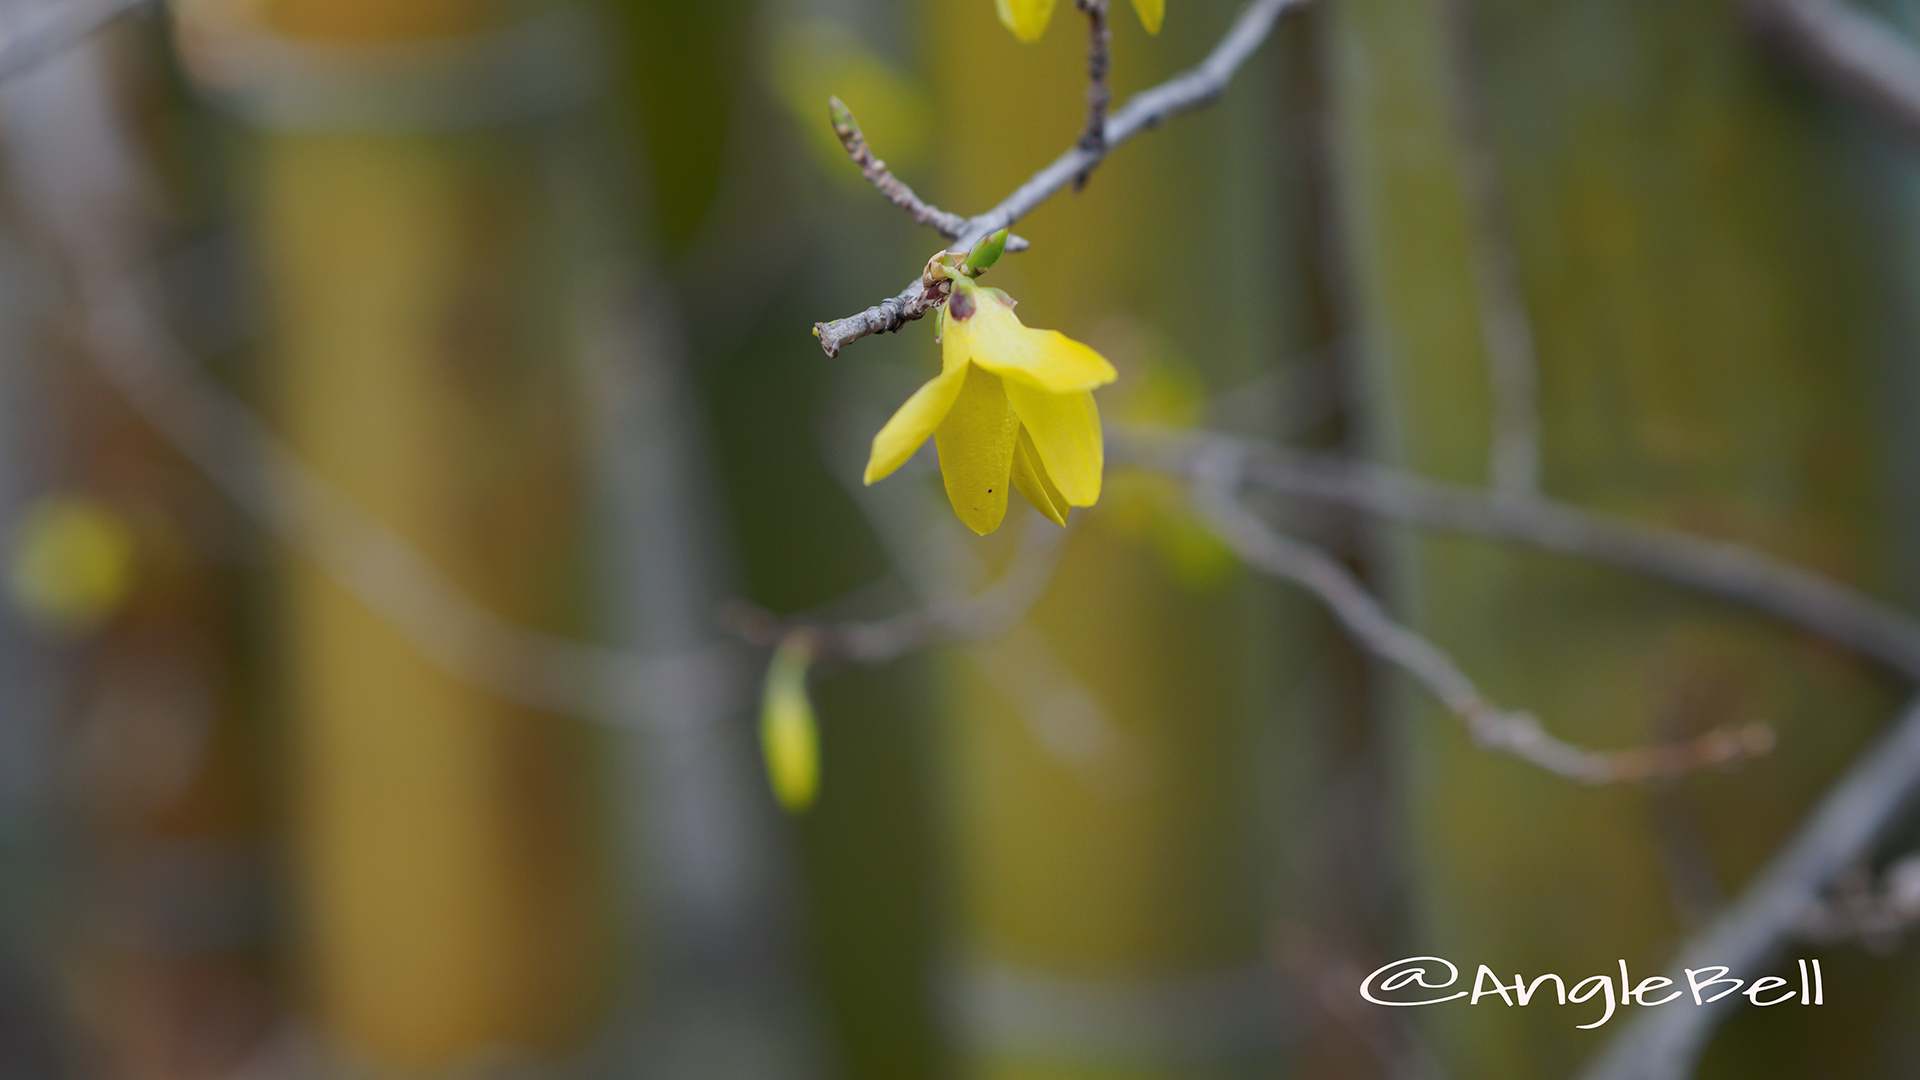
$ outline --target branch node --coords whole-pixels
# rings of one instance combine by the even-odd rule
[[[1308,0],[1251,0],[1201,65],[1132,97],[1102,125],[1102,151],[1095,153],[1075,144],[991,209],[964,222],[956,247],[965,248],[991,232],[1007,227],[1099,163],[1107,152],[1141,130],[1158,126],[1166,118],[1198,108],[1219,96],[1236,70],[1269,35],[1280,15],[1304,5]],[[898,298],[903,306],[895,318],[874,307],[854,316],[815,326],[825,352],[832,357],[844,345],[868,334],[897,330],[902,322],[920,317],[943,296],[915,308],[920,283],[916,280]],[[1023,249],[1026,241],[1013,236],[1006,247],[1010,252]]]

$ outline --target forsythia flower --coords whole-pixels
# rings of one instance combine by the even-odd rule
[[[1021,40],[1030,43],[1038,40],[1050,20],[1056,0],[996,0],[996,9],[1001,22]],[[1144,26],[1150,34],[1157,34],[1163,20],[1165,0],[1133,0],[1133,5]]]
[[[1100,495],[1104,447],[1092,389],[1115,380],[1115,369],[1096,351],[1055,331],[1027,328],[1012,314],[1013,301],[997,290],[982,289],[963,277],[955,278],[942,320],[942,373],[919,389],[875,436],[864,482],[871,484],[894,472],[932,435],[935,440],[947,494],[958,517],[980,535],[997,529],[1007,508],[1009,483],[1049,519],[1064,525],[1069,506],[1092,506]]]

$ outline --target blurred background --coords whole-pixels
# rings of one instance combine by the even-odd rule
[[[1354,993],[1366,971],[1413,954],[1531,975],[1653,971],[1754,872],[1908,692],[1893,673],[1808,633],[1646,578],[1480,540],[1429,537],[1323,505],[1261,504],[1273,522],[1328,549],[1502,702],[1581,744],[1618,748],[1764,721],[1780,748],[1754,762],[1653,784],[1586,787],[1479,748],[1418,690],[1353,647],[1309,596],[1251,572],[1192,510],[1184,484],[1111,448],[1104,498],[1061,531],[1021,505],[986,539],[952,519],[929,452],[874,489],[857,483],[873,431],[939,364],[930,320],[824,358],[808,329],[896,293],[943,243],[869,189],[828,128],[826,96],[843,98],[894,171],[940,207],[981,212],[1074,141],[1084,123],[1086,28],[1065,2],[1039,45],[1018,45],[983,0],[172,0],[6,0],[0,35],[133,9],[0,84],[0,1076],[22,1080],[636,1077],[709,1080],[1569,1077],[1625,1022],[1582,1032],[1573,1007],[1374,1009]],[[1920,174],[1892,130],[1809,81],[1720,0],[1321,0],[1282,22],[1213,107],[1144,135],[1018,225],[1034,246],[992,270],[1028,321],[1094,344],[1122,373],[1098,398],[1109,431],[1211,429],[1486,486],[1500,363],[1531,371],[1538,461],[1508,462],[1554,498],[1771,552],[1911,609],[1920,605]],[[1794,949],[1823,959],[1828,1007],[1741,1013],[1715,1040],[1700,1075],[1896,1076],[1920,1070],[1920,973],[1898,930]],[[822,761],[815,804],[788,814],[771,797],[756,736],[770,625],[875,620],[954,603],[1000,581],[969,639],[809,672]],[[1234,18],[1236,0],[1173,0],[1158,36],[1114,13],[1116,98],[1196,63]]]

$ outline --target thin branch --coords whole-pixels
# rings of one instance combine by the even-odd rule
[[[1816,809],[1736,902],[1704,932],[1685,943],[1666,975],[1684,986],[1685,969],[1724,966],[1735,973],[1756,972],[1772,964],[1815,906],[1821,891],[1848,867],[1860,862],[1920,793],[1920,699],[1909,704],[1892,729],[1856,757],[1846,774],[1829,789]],[[1683,1008],[1638,1010],[1638,1016],[1584,1075],[1585,1080],[1680,1080],[1689,1077],[1715,1026],[1742,1000],[1738,994]]]
[[[811,636],[815,660],[878,665],[938,645],[980,642],[1003,634],[1024,618],[1051,581],[1067,530],[1038,525],[1037,518],[1025,528],[1010,567],[987,589],[958,601],[939,602],[873,621],[832,623],[784,618],[752,605],[736,604],[725,619],[730,629],[750,644],[772,648],[791,633],[803,632]]]
[[[849,156],[865,177],[882,195],[895,205],[907,211],[916,222],[929,227],[952,240],[966,231],[969,220],[961,215],[940,209],[928,203],[889,170],[885,162],[876,157],[849,109],[837,96],[829,96],[829,110],[832,127]],[[1009,235],[1006,251],[1024,251],[1030,244],[1024,237]]]
[[[1086,126],[1077,145],[1080,149],[1103,155],[1106,148],[1105,123],[1111,100],[1109,77],[1111,62],[1111,34],[1108,18],[1109,0],[1077,0],[1079,9],[1089,17],[1089,87],[1087,93],[1088,113]],[[1082,189],[1090,176],[1092,167],[1075,175],[1073,185],[1076,192]]]
[[[1478,64],[1463,0],[1437,0],[1451,45],[1442,78],[1452,120],[1455,169],[1468,207],[1473,279],[1492,392],[1493,422],[1490,474],[1493,488],[1504,495],[1527,494],[1537,490],[1540,470],[1537,361],[1533,328],[1520,285],[1518,259],[1505,209],[1505,188],[1491,144]]]
[[[1304,587],[1322,600],[1361,646],[1405,671],[1463,721],[1476,744],[1511,754],[1555,774],[1588,784],[1642,781],[1741,761],[1772,748],[1772,733],[1762,725],[1716,730],[1686,742],[1611,752],[1588,751],[1552,736],[1529,714],[1502,710],[1490,702],[1450,657],[1429,640],[1396,621],[1345,567],[1322,551],[1274,532],[1240,503],[1236,493],[1244,478],[1240,456],[1229,451],[1207,454],[1194,468],[1196,507],[1221,538],[1251,565]]]
[[[19,30],[0,40],[0,81],[26,73],[45,61],[75,46],[122,15],[157,0],[60,0],[50,6],[35,10]]]
[[[1413,525],[1525,544],[1626,569],[1750,607],[1844,645],[1920,682],[1920,624],[1910,615],[1833,580],[1741,544],[1707,539],[1643,523],[1607,516],[1543,498],[1501,499],[1477,490],[1442,484],[1359,462],[1309,458],[1251,441],[1213,434],[1155,435],[1120,431],[1114,441],[1115,460],[1127,460],[1181,475],[1192,475],[1199,462],[1222,446],[1245,454],[1246,480],[1280,495],[1332,503]]]
[[[1108,118],[1104,133],[1106,150],[1099,153],[1074,148],[1034,175],[993,208],[973,218],[971,226],[960,242],[963,246],[1014,223],[1066,186],[1076,174],[1098,163],[1105,154],[1143,130],[1154,128],[1175,116],[1201,108],[1222,94],[1240,65],[1264,41],[1281,14],[1303,7],[1309,0],[1253,0],[1201,64],[1150,89],[1137,93]]]
[[[971,248],[979,239],[1014,223],[1104,159],[1105,154],[1137,133],[1207,104],[1222,93],[1236,70],[1266,37],[1281,14],[1303,6],[1309,0],[1254,0],[1241,14],[1206,59],[1197,67],[1130,98],[1123,107],[1109,116],[1104,127],[1105,148],[1097,152],[1076,146],[1035,174],[993,208],[975,216],[953,246],[955,250]],[[856,315],[815,325],[814,331],[827,355],[834,356],[848,343],[870,334],[899,331],[905,323],[922,317],[943,298],[928,296],[918,278],[902,292]]]
[[[138,201],[138,172],[105,97],[67,95],[47,102],[83,101],[85,108],[24,109],[8,116],[9,165],[29,219],[42,227],[72,286],[75,331],[83,360],[161,437],[267,532],[282,539],[450,678],[532,707],[626,726],[664,723],[644,708],[663,685],[708,685],[717,705],[738,683],[725,677],[731,648],[723,642],[647,654],[580,642],[504,619],[458,586],[418,549],[306,465],[246,403],[207,374],[162,319],[138,237],[118,211]],[[85,186],[64,182],[77,174],[90,177]],[[101,78],[101,74],[69,72],[77,80]]]
[[[1050,579],[1051,559],[1031,562],[1030,585],[1015,587],[1016,571],[1001,578],[1016,602],[999,604],[1008,624],[1004,632],[976,633],[960,654],[1013,710],[1029,737],[1047,756],[1069,772],[1092,793],[1108,798],[1131,798],[1157,781],[1157,764],[1058,656],[1047,637],[1021,618],[1027,605],[1017,594],[1024,591],[1036,598]],[[849,446],[844,454],[834,447],[829,456],[843,464],[832,471],[860,510],[916,600],[927,610],[954,610],[954,578],[978,577],[977,552],[939,497],[937,507],[921,502],[919,514],[912,509],[913,487],[865,486],[858,482],[866,450]],[[1035,514],[1030,528],[1042,534],[1063,535],[1049,524],[1042,524]],[[929,524],[925,531],[911,527],[916,521]]]
[[[1810,908],[1794,931],[1798,939],[1823,942],[1856,939],[1871,951],[1887,953],[1897,948],[1903,935],[1920,924],[1920,853],[1910,853],[1892,862],[1876,883],[1863,869],[1858,874],[1841,874],[1831,898]]]
[[[1877,111],[1911,141],[1920,142],[1920,52],[1895,28],[1853,5],[1832,0],[1743,0],[1744,11],[1759,31],[1773,39],[1834,88]]]
[[[85,354],[94,367],[149,424],[262,528],[314,562],[323,573],[390,627],[429,663],[460,682],[533,708],[627,726],[636,722],[623,703],[643,700],[645,688],[681,665],[704,667],[723,662],[721,648],[707,645],[653,656],[582,642],[506,620],[464,591],[422,552],[383,522],[367,514],[305,462],[243,401],[205,375],[160,323],[134,284],[100,279],[83,270]]]

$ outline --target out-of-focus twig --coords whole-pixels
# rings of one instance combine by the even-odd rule
[[[913,513],[904,488],[866,487],[858,482],[864,451],[847,456],[846,466],[833,471],[868,521],[917,603],[927,611],[971,610],[973,635],[958,635],[962,655],[1012,708],[1028,734],[1041,749],[1093,793],[1110,798],[1129,798],[1155,781],[1154,762],[1057,656],[1046,636],[1022,617],[1050,581],[1056,558],[1044,545],[1061,543],[1065,533],[1033,518],[1015,565],[995,585],[972,600],[956,597],[957,583],[979,567],[942,502],[937,511]]]
[[[19,75],[74,46],[122,15],[159,0],[60,0],[35,11],[17,28],[0,36],[0,81]]]
[[[1477,744],[1509,753],[1557,775],[1590,784],[1639,781],[1734,763],[1771,749],[1772,733],[1761,725],[1716,730],[1684,742],[1612,752],[1587,751],[1548,734],[1531,714],[1502,710],[1490,702],[1450,657],[1429,640],[1391,618],[1366,588],[1339,562],[1318,549],[1275,532],[1240,503],[1236,492],[1244,480],[1238,456],[1227,450],[1203,457],[1193,469],[1196,507],[1223,540],[1252,566],[1302,586],[1322,600],[1363,648],[1403,669],[1460,718]]]
[[[462,591],[414,546],[359,508],[297,457],[245,403],[205,373],[162,320],[145,250],[113,209],[139,201],[137,172],[121,134],[95,110],[73,114],[90,120],[79,124],[62,115],[10,126],[10,158],[27,215],[65,254],[64,276],[72,283],[78,353],[153,429],[259,525],[305,555],[448,676],[535,708],[618,723],[630,722],[628,714],[609,704],[640,700],[639,689],[666,668],[717,663],[711,647],[647,657],[570,640],[507,621]],[[39,95],[75,92],[65,73],[51,67],[6,89],[10,93]]]
[[[893,204],[905,210],[916,222],[929,227],[949,238],[956,238],[967,231],[969,220],[961,215],[940,209],[928,203],[896,176],[874,153],[848,107],[836,96],[829,96],[829,110],[832,127],[850,158],[870,183]],[[1006,245],[1007,252],[1027,249],[1029,243],[1024,237],[1009,235]]]
[[[1100,162],[1109,151],[1141,131],[1208,103],[1223,92],[1235,71],[1268,35],[1277,19],[1285,12],[1303,6],[1308,0],[1254,0],[1240,15],[1206,59],[1195,68],[1135,95],[1105,120],[1102,149],[1095,151],[1076,145],[1035,174],[993,208],[973,217],[953,246],[955,250],[971,248],[979,239],[1012,224]],[[899,294],[850,317],[815,324],[814,329],[827,356],[834,356],[850,342],[871,334],[897,331],[907,322],[923,317],[941,298],[927,296],[924,283],[917,278]]]
[[[1144,464],[1178,475],[1191,475],[1201,460],[1223,448],[1241,453],[1246,482],[1284,496],[1327,502],[1413,525],[1526,544],[1636,572],[1757,609],[1846,646],[1916,680],[1920,680],[1920,620],[1829,578],[1748,547],[1592,512],[1544,498],[1498,499],[1483,491],[1438,483],[1362,462],[1303,456],[1266,444],[1214,434],[1161,434],[1115,431],[1112,460]]]
[[[1920,51],[1895,29],[1855,5],[1833,0],[1743,0],[1743,8],[1753,25],[1839,91],[1871,107],[1894,125],[1911,142],[1920,143]]]
[[[1920,699],[1909,704],[1890,730],[1861,753],[1770,863],[1710,927],[1684,944],[1665,975],[1684,985],[1685,969],[1724,966],[1734,972],[1757,972],[1777,959],[1784,944],[1803,927],[1822,890],[1848,867],[1859,862],[1920,793]],[[1638,1015],[1583,1076],[1583,1080],[1682,1080],[1690,1075],[1714,1028],[1742,1000],[1738,994],[1683,1008],[1638,1010]]]
[[[1863,869],[1858,875],[1841,874],[1830,897],[1813,905],[1803,916],[1794,934],[1802,940],[1823,941],[1857,940],[1873,951],[1891,953],[1905,933],[1920,925],[1920,853],[1910,853],[1892,862],[1876,881]]]
[[[87,354],[99,372],[151,425],[264,529],[310,559],[445,674],[507,699],[561,714],[629,724],[618,703],[635,700],[663,666],[718,664],[720,655],[709,645],[661,655],[642,655],[574,640],[505,620],[461,590],[425,555],[383,523],[363,513],[325,479],[312,471],[245,403],[203,373],[159,321],[135,283],[96,277],[83,278]]]
[[[1462,0],[1437,0],[1449,41],[1448,62],[1442,66],[1445,95],[1452,119],[1454,160],[1469,215],[1471,259],[1483,341],[1489,369],[1493,417],[1490,473],[1493,489],[1504,496],[1536,491],[1540,469],[1537,361],[1533,329],[1520,285],[1518,259],[1505,209],[1504,186],[1494,154],[1468,16]]]
[[[829,623],[784,619],[752,605],[734,605],[726,620],[731,629],[752,644],[773,648],[790,633],[803,632],[810,636],[815,660],[871,664],[882,663],[937,645],[976,642],[998,636],[1015,626],[1044,592],[1056,568],[1065,530],[1028,524],[1010,566],[993,585],[970,597],[950,602],[933,601],[926,606],[874,621]]]
[[[1109,79],[1111,64],[1111,33],[1108,18],[1109,0],[1077,0],[1077,7],[1087,15],[1089,24],[1089,87],[1087,93],[1088,112],[1086,126],[1077,144],[1079,149],[1103,155],[1106,147],[1106,116],[1111,103]],[[1075,176],[1073,183],[1075,192],[1083,189],[1092,171],[1092,165]]]

